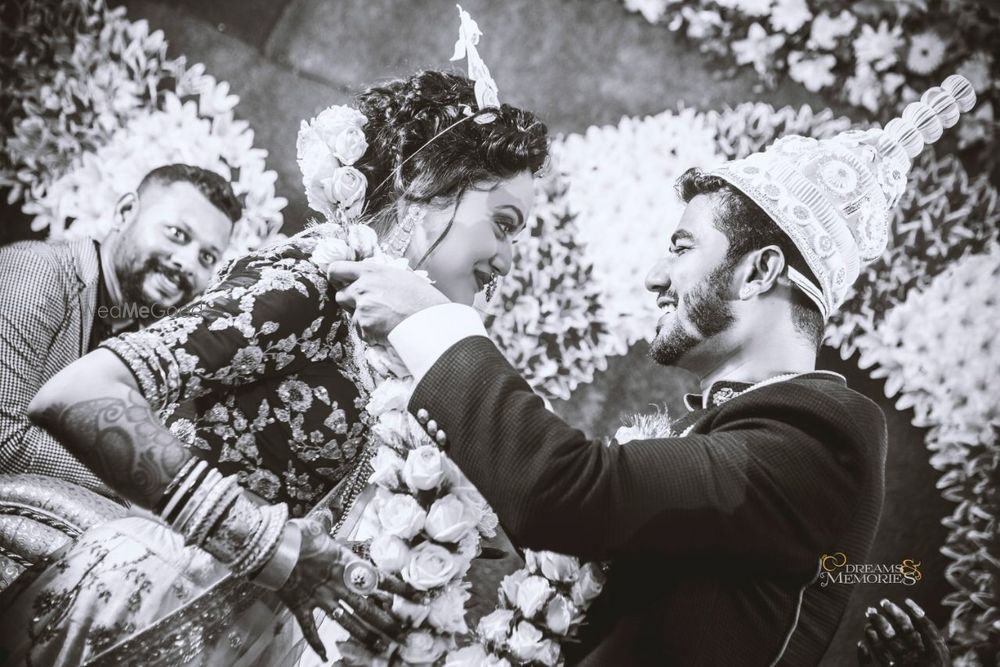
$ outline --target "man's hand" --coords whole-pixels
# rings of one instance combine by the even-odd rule
[[[341,306],[354,312],[354,320],[361,329],[365,338],[374,342],[384,342],[390,332],[407,317],[432,306],[448,303],[448,299],[422,277],[409,270],[372,262],[337,261],[330,264],[327,275],[331,283],[337,287],[336,300]]]
[[[884,598],[880,604],[880,609],[870,608],[867,614],[867,621],[864,631],[864,637],[857,645],[859,663],[864,666],[874,665],[889,667],[947,667],[951,665],[949,650],[938,629],[917,604],[908,598],[905,602],[905,609]]]
[[[352,635],[355,641],[366,647],[374,654],[387,652],[399,638],[402,631],[402,622],[390,612],[394,594],[409,594],[406,585],[401,581],[388,578],[380,582],[381,590],[368,597],[362,597],[350,591],[344,582],[344,570],[347,565],[360,559],[348,548],[330,536],[333,520],[329,512],[320,512],[317,517],[293,520],[301,530],[302,540],[299,558],[287,582],[278,594],[295,616],[308,643],[326,661],[326,654],[313,620],[313,610],[318,607],[329,614]]]

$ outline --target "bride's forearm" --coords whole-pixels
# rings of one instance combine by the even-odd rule
[[[29,415],[34,422],[47,429],[75,456],[115,491],[134,503],[149,509],[155,508],[167,486],[191,455],[183,445],[161,422],[136,387],[124,368],[125,378],[112,366],[119,361],[103,350],[99,350],[71,364],[44,385],[29,407]]]

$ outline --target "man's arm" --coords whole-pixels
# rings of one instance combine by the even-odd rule
[[[599,559],[639,552],[752,559],[764,567],[814,569],[817,553],[836,547],[830,541],[847,523],[864,476],[858,419],[821,391],[796,384],[797,400],[782,402],[775,387],[758,389],[720,412],[712,434],[644,441],[609,447],[585,437],[549,411],[488,339],[473,335],[452,346],[420,380],[410,404],[411,411],[425,410],[446,433],[449,453],[494,508],[515,543]],[[814,409],[803,410],[803,400],[829,416],[817,420]]]

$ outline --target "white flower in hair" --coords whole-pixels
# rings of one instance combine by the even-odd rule
[[[297,158],[309,206],[329,220],[338,219],[349,221],[356,219],[363,211],[367,185],[367,178],[353,166],[367,151],[368,146],[363,129],[367,121],[365,116],[351,107],[336,105],[326,109],[310,121],[301,123],[297,139]]]

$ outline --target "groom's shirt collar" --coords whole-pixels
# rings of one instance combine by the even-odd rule
[[[697,411],[719,406],[740,394],[759,385],[768,384],[776,380],[789,380],[806,376],[815,376],[837,380],[846,385],[846,378],[836,372],[821,370],[816,370],[782,377],[780,375],[756,384],[729,380],[719,380],[712,383],[704,393],[689,393],[684,396],[684,402],[689,411]]]

